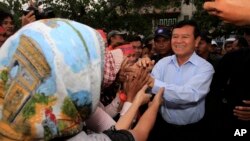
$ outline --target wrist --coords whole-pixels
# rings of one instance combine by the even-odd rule
[[[126,101],[131,102],[133,102],[133,98],[128,96]]]

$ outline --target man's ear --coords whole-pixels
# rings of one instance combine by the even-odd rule
[[[195,48],[197,48],[201,39],[201,37],[199,35],[195,40]]]

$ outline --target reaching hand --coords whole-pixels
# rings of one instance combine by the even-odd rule
[[[140,59],[135,63],[140,67],[143,67],[147,69],[148,73],[149,71],[150,73],[153,68],[155,63],[155,61],[150,59],[151,58],[145,57]]]
[[[238,117],[238,119],[248,121],[250,121],[250,100],[246,100],[242,101],[246,104],[248,105],[246,106],[236,106],[234,110],[233,109],[234,115]]]
[[[145,93],[145,92],[148,87],[147,85],[144,85],[136,95],[133,102],[138,103],[141,105],[145,104],[149,102],[151,97],[153,96],[150,94]]]
[[[226,22],[229,22],[238,25],[250,25],[250,5],[250,1],[248,0],[215,0],[213,1],[205,2],[203,6],[204,9],[208,11],[208,13],[212,15],[217,16]]]
[[[36,18],[34,14],[34,11],[30,11],[27,15],[23,15],[21,18],[22,22],[22,26],[24,26],[32,22],[36,21]]]
[[[119,76],[118,77],[120,82],[125,82],[128,78],[128,76],[133,75],[134,72],[135,74],[135,69],[130,66],[133,66],[129,63],[128,62],[128,58],[125,58],[121,65],[120,71],[119,72]]]
[[[148,73],[145,69],[141,68],[136,68],[135,73],[132,75],[128,76],[127,80],[124,82],[123,86],[124,90],[127,95],[127,100],[131,102],[132,102],[135,96],[135,95],[144,85],[149,83],[150,78]]]
[[[156,106],[160,106],[162,104],[163,100],[163,98],[162,98],[164,93],[164,89],[162,86],[162,89],[161,87],[155,96],[153,100],[150,104],[150,106],[155,104]]]

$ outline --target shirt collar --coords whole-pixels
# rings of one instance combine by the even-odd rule
[[[191,56],[186,63],[183,64],[185,64],[189,62],[195,65],[198,65],[198,58],[197,60],[198,56],[195,52],[191,55]],[[177,60],[176,55],[172,55],[171,57],[171,61],[169,61],[177,65],[178,67],[178,64]]]
[[[194,52],[187,62],[190,62],[195,65],[198,65],[198,59],[199,61],[198,57],[200,57],[195,53],[197,52]]]

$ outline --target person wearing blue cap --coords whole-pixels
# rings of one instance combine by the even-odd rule
[[[151,60],[154,60],[156,64],[156,62],[157,62],[164,57],[168,56],[172,54],[171,44],[170,43],[171,31],[168,29],[164,27],[160,27],[155,30],[154,41],[154,43],[155,45],[153,49],[155,52],[155,53],[151,58]]]

